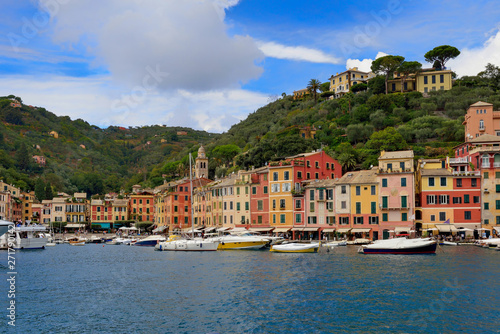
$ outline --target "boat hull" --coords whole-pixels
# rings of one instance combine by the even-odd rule
[[[72,246],[85,246],[85,241],[71,241],[68,243]]]
[[[194,241],[189,240],[185,241],[175,240],[177,241],[161,242],[155,246],[155,250],[164,251],[217,251],[219,244],[214,242]]]
[[[286,244],[284,245],[273,245],[270,250],[271,252],[286,253],[317,253],[320,246],[319,244],[304,244],[306,245],[298,244]]]
[[[393,249],[387,248],[388,249],[379,248],[381,249],[373,248],[363,248],[362,251],[365,254],[405,254],[409,255],[414,254],[435,254],[437,246],[437,242],[432,244],[420,247],[411,247],[399,249]]]
[[[219,244],[219,249],[222,250],[256,250],[264,248],[268,243],[268,241],[242,241],[244,242],[230,241],[231,242],[224,241]]]

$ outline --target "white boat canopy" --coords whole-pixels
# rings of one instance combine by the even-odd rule
[[[226,231],[232,228],[230,227],[220,227],[222,228],[218,228],[217,231]]]
[[[268,232],[274,229],[272,227],[268,227],[266,228],[252,228],[248,229],[251,231],[258,232]]]
[[[164,226],[160,226],[152,230],[154,231],[151,232],[155,233],[162,232],[169,227],[165,225]]]

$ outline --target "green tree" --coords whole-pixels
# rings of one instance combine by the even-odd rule
[[[410,74],[417,74],[422,68],[422,64],[416,61],[403,61],[397,70],[401,75],[401,93],[403,92],[404,88],[404,84],[406,80]]]
[[[317,90],[320,88],[321,84],[319,80],[315,79],[311,79],[308,84],[307,88],[309,91],[313,96],[315,103],[317,102]]]
[[[385,91],[385,80],[384,76],[378,75],[368,81],[368,89],[374,94],[383,94]]]
[[[330,90],[330,82],[325,82],[320,85],[319,89],[322,93],[326,92]]]
[[[449,60],[455,58],[460,55],[460,51],[455,47],[447,45],[441,45],[425,53],[424,57],[427,62],[431,63],[435,63],[436,61],[440,64],[440,68],[443,69],[445,68],[445,63]]]
[[[364,83],[358,83],[356,84],[355,84],[350,87],[350,91],[353,93],[356,93],[360,91],[366,91],[368,88],[368,84]]]
[[[356,165],[357,161],[357,151],[353,148],[351,144],[347,143],[340,143],[335,150],[335,157],[339,163],[342,167],[343,173],[353,169]]]
[[[226,164],[226,166],[229,166],[235,156],[239,154],[241,150],[238,146],[233,144],[228,144],[230,145],[224,145],[218,146],[212,150],[212,155],[221,162]]]
[[[45,199],[45,188],[46,186],[44,181],[40,178],[38,178],[35,184],[35,195],[36,197],[40,202]]]
[[[44,198],[47,200],[52,200],[54,196],[53,192],[52,187],[48,182],[45,186],[45,193]]]
[[[407,149],[408,145],[400,133],[399,133],[392,127],[388,127],[383,130],[373,133],[370,138],[366,144],[366,148],[376,150],[383,151],[381,150],[390,151],[395,151]]]
[[[19,149],[16,151],[16,155],[17,165],[19,169],[26,172],[30,170],[32,157],[31,158],[28,152],[26,144],[23,141],[20,145]]]
[[[401,56],[388,55],[383,57],[378,58],[372,62],[371,69],[373,73],[384,75],[385,77],[385,93],[388,94],[388,82],[389,78],[405,59],[405,58]]]
[[[485,70],[479,73],[478,73],[477,77],[478,77],[488,83],[488,85],[496,89],[500,89],[500,68],[490,63],[489,62],[486,66]]]

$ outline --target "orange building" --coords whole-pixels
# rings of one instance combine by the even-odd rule
[[[500,111],[493,111],[493,104],[479,101],[470,106],[465,116],[463,124],[465,127],[465,141],[468,142],[475,138],[485,134],[500,136]]]

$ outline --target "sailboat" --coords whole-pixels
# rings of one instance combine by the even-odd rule
[[[156,243],[155,250],[164,251],[216,251],[219,245],[219,241],[199,238],[194,238],[194,227],[192,223],[192,234],[191,239],[183,238],[174,235],[170,236],[167,241]],[[192,157],[190,152],[189,155],[190,186],[191,204],[191,222],[193,222],[193,194],[192,171]]]
[[[55,236],[52,225],[52,221],[50,224],[50,238],[49,236],[48,241],[45,246],[48,247],[54,247],[56,245],[55,240]]]

